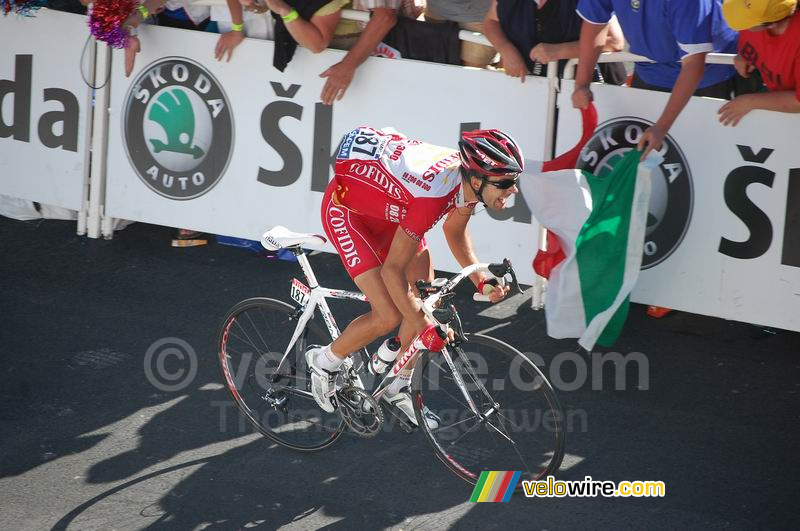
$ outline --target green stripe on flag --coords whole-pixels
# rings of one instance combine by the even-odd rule
[[[626,274],[625,267],[628,250],[628,237],[631,220],[631,207],[637,182],[636,177],[640,154],[637,150],[631,150],[618,161],[611,172],[601,178],[586,172],[582,173],[590,187],[592,199],[592,211],[582,228],[576,242],[576,257],[587,326],[596,316],[610,307],[620,292]],[[603,346],[611,346],[620,334],[628,313],[629,298],[614,314],[596,342]]]
[[[477,502],[479,498],[485,482],[489,474],[489,471],[483,471],[481,474],[469,501],[470,502]]]

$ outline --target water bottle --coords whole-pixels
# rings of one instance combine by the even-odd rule
[[[395,336],[384,341],[382,345],[378,349],[376,353],[372,356],[369,367],[371,372],[376,375],[385,373],[390,365],[392,364],[398,355],[401,345],[399,338]]]

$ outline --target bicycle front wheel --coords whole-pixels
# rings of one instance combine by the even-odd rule
[[[439,459],[456,475],[471,483],[476,483],[483,471],[521,471],[521,480],[536,480],[554,473],[561,464],[564,452],[563,416],[553,388],[535,364],[516,349],[494,338],[477,334],[466,334],[467,341],[456,348],[447,347],[453,366],[447,362],[443,353],[424,353],[414,368],[412,380],[412,395],[419,423]],[[432,430],[424,420],[421,412],[425,406],[440,418],[439,426]]]
[[[296,329],[298,313],[295,307],[278,300],[262,298],[253,298],[241,302],[232,308],[223,321],[218,342],[218,356],[224,384],[243,414],[263,435],[282,445],[296,450],[307,451],[320,450],[334,443],[342,433],[343,420],[338,413],[325,413],[316,403],[310,392],[310,379],[307,372],[304,354],[310,344],[324,345],[330,342],[329,333],[314,319],[310,320],[286,359],[280,363]]]

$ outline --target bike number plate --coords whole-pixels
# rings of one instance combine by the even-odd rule
[[[309,300],[311,291],[310,288],[297,279],[293,279],[292,281],[290,293],[292,299],[296,302],[302,306],[306,306]]]

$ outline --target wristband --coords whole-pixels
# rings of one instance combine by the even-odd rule
[[[149,17],[150,13],[146,6],[144,4],[140,4],[137,8],[137,10],[141,16],[143,20],[145,20]]]
[[[483,278],[479,283],[477,287],[477,292],[484,295],[489,295],[494,291],[494,287],[498,285],[498,281],[494,278]],[[486,289],[487,285],[490,288]]]
[[[236,24],[238,23],[232,23],[231,26],[232,31],[238,32],[242,32],[244,28],[244,24],[242,23]]]
[[[284,23],[289,23],[295,20],[299,17],[299,13],[296,9],[292,9],[287,15],[281,17]]]

